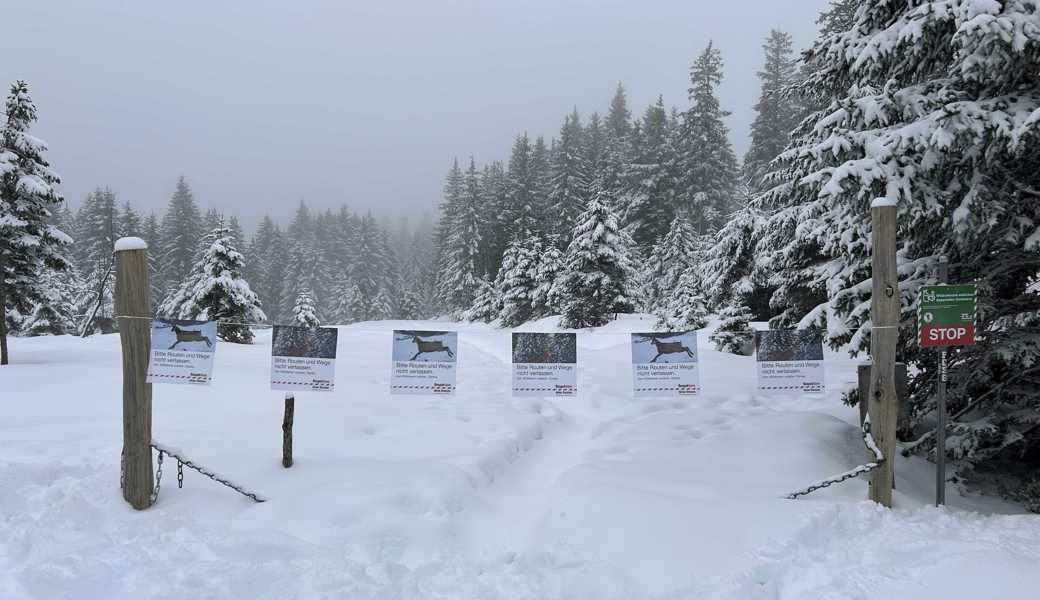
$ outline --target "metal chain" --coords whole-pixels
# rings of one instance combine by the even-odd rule
[[[209,471],[203,467],[192,462],[191,460],[172,452],[168,449],[162,448],[153,443],[152,447],[159,451],[161,457],[164,452],[169,454],[178,460],[178,482],[181,487],[183,480],[183,472],[182,467],[186,466],[221,484],[226,486],[251,499],[258,503],[264,502],[267,500],[255,492],[244,489],[237,485],[229,481],[222,478],[218,475]],[[157,482],[156,493],[158,492],[158,484]]]
[[[885,461],[885,457],[880,453],[870,432],[870,423],[869,418],[864,421],[862,429],[864,445],[875,455],[875,461],[861,465],[839,476],[829,478],[803,489],[787,495],[786,499],[795,499],[800,496],[804,496],[821,489],[826,488],[834,484],[843,482],[874,470],[881,466]]]
[[[164,450],[159,449],[158,454],[158,459],[155,483],[154,489],[150,497],[150,504],[154,505],[159,494],[163,469]]]
[[[125,446],[121,452],[120,467],[120,482],[119,480],[120,490],[125,489],[125,473],[126,475]]]

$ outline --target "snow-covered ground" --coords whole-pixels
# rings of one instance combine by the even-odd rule
[[[387,322],[357,324],[340,330],[336,392],[296,395],[294,468],[280,467],[282,394],[268,390],[270,331],[262,331],[253,346],[219,345],[212,387],[154,386],[154,437],[271,499],[260,505],[188,470],[183,490],[176,487],[175,464],[167,461],[159,502],[150,511],[134,512],[120,498],[121,392],[118,336],[12,339],[13,364],[0,370],[0,587],[0,598],[439,598],[443,599],[642,598],[1028,598],[1040,588],[1040,519],[993,498],[963,498],[951,487],[947,510],[930,507],[934,471],[924,460],[897,458],[896,510],[883,510],[866,501],[866,481],[853,480],[792,502],[784,494],[865,461],[853,410],[838,402],[839,392],[855,379],[855,363],[841,354],[828,354],[826,398],[777,398],[756,396],[754,359],[716,353],[701,333],[702,397],[677,401],[632,400],[627,332],[651,329],[652,320],[629,317],[579,338],[579,398],[531,401],[510,398],[509,333],[482,325],[460,324],[458,394],[448,399],[389,395],[391,329],[444,328],[445,323]],[[549,320],[523,327],[531,331],[555,330]]]

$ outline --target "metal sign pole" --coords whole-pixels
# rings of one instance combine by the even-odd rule
[[[936,443],[936,506],[941,506],[945,504],[945,490],[946,476],[945,472],[947,412],[946,402],[947,380],[947,351],[946,347],[939,348],[937,404],[936,408],[937,416]],[[938,283],[948,283],[948,258],[944,255],[939,257],[938,270]]]

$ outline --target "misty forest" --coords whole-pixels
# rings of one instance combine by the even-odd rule
[[[749,355],[757,328],[813,330],[822,335],[828,354],[862,361],[871,351],[871,205],[879,197],[898,206],[896,258],[900,306],[897,360],[908,365],[909,379],[897,437],[926,464],[943,452],[954,485],[965,494],[984,493],[1040,513],[1040,111],[1040,8],[1035,1],[830,0],[816,21],[816,40],[802,49],[784,29],[704,44],[688,61],[688,93],[637,106],[630,102],[624,81],[605,81],[601,105],[583,106],[561,97],[558,132],[534,134],[523,121],[509,123],[517,134],[499,142],[507,161],[466,154],[435,157],[444,168],[443,188],[428,190],[435,212],[399,218],[346,205],[332,210],[308,198],[286,198],[296,209],[289,221],[265,216],[254,225],[214,198],[193,192],[191,172],[180,174],[163,212],[150,212],[98,175],[85,199],[62,197],[60,171],[33,130],[49,116],[34,105],[32,80],[10,82],[0,140],[0,321],[3,362],[17,362],[20,341],[43,336],[95,338],[121,329],[115,302],[115,240],[139,236],[149,247],[150,306],[159,318],[218,321],[221,342],[255,345],[266,325],[337,326],[380,321],[454,321],[465,327],[607,331],[627,314],[651,319],[632,331],[703,331],[709,347],[723,355]],[[949,261],[948,281],[977,283],[976,343],[949,351],[946,401],[951,418],[943,449],[924,437],[936,427],[937,355],[920,346],[917,336],[918,295],[923,286],[935,283],[940,256]],[[730,76],[725,48],[738,43],[759,46],[758,93],[750,130],[733,129],[719,87]],[[846,381],[834,399],[854,407],[860,400],[855,383]],[[751,140],[742,156],[733,147],[738,137]]]

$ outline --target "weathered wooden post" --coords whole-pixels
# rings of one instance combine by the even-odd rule
[[[908,385],[908,375],[906,363],[897,362],[895,366],[896,392],[899,402],[899,415],[897,421],[897,429],[905,427],[909,420],[908,401],[909,396]],[[871,367],[870,361],[860,363],[857,367],[858,391],[858,406],[860,414],[860,425],[862,426],[868,411],[870,393]]]
[[[293,464],[293,430],[294,408],[294,394],[290,393],[286,393],[285,398],[283,422],[282,426],[283,434],[283,452],[282,463],[284,468],[290,468]]]
[[[151,429],[152,387],[146,380],[150,349],[150,292],[146,243],[138,238],[122,238],[115,245],[117,272],[115,291],[115,306],[117,314],[122,317],[119,322],[119,328],[122,353],[123,387],[123,456],[122,460],[123,496],[136,510],[146,509],[151,505],[154,480],[151,452]]]
[[[894,200],[879,197],[871,204],[872,234],[872,254],[871,355],[872,361],[869,411],[871,423],[871,432],[885,459],[881,467],[873,471],[870,484],[870,499],[887,507],[892,507],[893,465],[896,446],[896,429],[899,410],[895,381],[895,368],[900,312],[900,298],[896,259],[896,229],[897,207]]]

